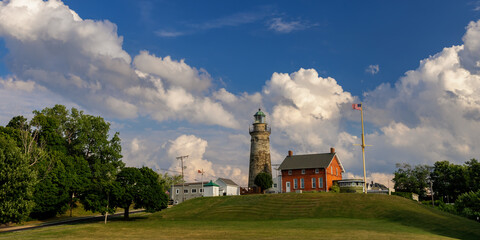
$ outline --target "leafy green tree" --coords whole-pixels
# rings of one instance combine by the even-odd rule
[[[408,164],[396,164],[397,169],[394,173],[394,177],[393,180],[395,183],[394,187],[396,191],[403,192],[410,192],[414,193],[419,194],[419,196],[426,196],[426,189],[430,187],[429,181],[430,173],[430,167],[426,165],[417,165],[413,168]]]
[[[433,182],[433,188],[435,195],[444,198],[441,200],[448,202],[453,202],[461,194],[469,190],[468,185],[468,172],[466,166],[456,165],[451,163],[447,161],[439,161],[434,164],[433,170],[431,174],[431,178]]]
[[[125,208],[124,218],[129,219],[129,208],[133,203],[135,209],[144,208],[148,212],[156,212],[167,207],[167,196],[162,186],[158,180],[158,174],[149,168],[145,167],[140,168],[126,167],[117,175],[113,192],[112,204],[115,206]]]
[[[159,174],[158,180],[164,189],[169,189],[174,185],[183,183],[184,181],[181,175],[170,175],[167,173],[163,174]]]
[[[0,224],[17,223],[24,221],[28,216],[34,204],[32,200],[33,187],[36,180],[35,172],[31,169],[27,160],[23,156],[20,149],[17,147],[15,142],[8,136],[0,133]]]
[[[471,159],[471,160],[466,162],[465,164],[466,170],[468,174],[468,187],[469,191],[473,191],[475,192],[480,190],[480,163],[479,161],[475,159]]]
[[[468,218],[473,219],[479,221],[480,219],[480,191],[475,192],[471,191],[472,192],[467,192],[460,195],[455,202],[455,207],[458,213]]]
[[[22,116],[16,116],[12,118],[6,126],[7,127],[20,130],[29,131],[30,129],[28,122],[26,118]]]
[[[141,167],[140,170],[142,177],[140,190],[140,194],[136,200],[135,208],[144,208],[148,212],[154,212],[159,211],[167,207],[168,203],[168,197],[166,193],[165,194],[165,189],[162,185],[158,180],[159,177],[158,174],[151,169],[147,167]]]
[[[78,198],[84,205],[85,209],[104,214],[107,212],[113,212],[113,208],[109,203],[110,194],[113,188],[113,184],[116,175],[124,164],[121,160],[121,150],[120,139],[117,132],[110,140],[109,137],[110,124],[105,122],[103,118],[84,114],[73,107],[69,112],[64,105],[56,105],[52,108],[46,108],[40,111],[34,111],[35,116],[30,123],[38,129],[38,134],[39,142],[45,143],[45,148],[51,152],[57,152],[58,157],[64,152],[64,156],[60,159],[65,169],[65,172],[68,178],[62,178],[65,182],[61,183],[68,191],[70,210],[75,204],[75,202]]]
[[[32,210],[31,217],[38,219],[44,219],[56,216],[58,214],[64,213],[67,209],[70,203],[69,188],[70,176],[66,170],[64,165],[61,159],[66,157],[60,152],[51,152],[49,158],[52,158],[48,161],[42,161],[35,165],[34,168],[38,174],[39,180],[35,187],[33,198],[36,204]]]
[[[113,192],[112,204],[119,207],[124,208],[124,218],[127,219],[129,218],[129,209],[130,207],[138,197],[140,193],[140,189],[142,181],[142,174],[139,169],[132,167],[126,167],[121,170],[116,177]]]
[[[273,183],[272,177],[269,173],[265,172],[261,172],[255,177],[254,184],[260,188],[262,192],[262,193],[267,189],[272,187]]]

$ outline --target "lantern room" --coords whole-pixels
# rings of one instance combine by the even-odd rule
[[[255,113],[254,118],[255,119],[254,123],[266,123],[265,120],[266,116],[261,110],[260,108],[258,111],[258,112]]]

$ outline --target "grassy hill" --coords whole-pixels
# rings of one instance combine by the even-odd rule
[[[306,193],[302,194],[289,194],[233,196],[193,199],[156,214],[143,214],[130,221],[115,220],[105,225],[101,223],[78,224],[0,235],[0,238],[39,239],[57,238],[84,239],[96,238],[101,239],[244,239],[252,238],[259,239],[405,239],[448,239],[452,238],[469,239],[480,239],[480,223],[436,210],[397,196],[351,194]]]

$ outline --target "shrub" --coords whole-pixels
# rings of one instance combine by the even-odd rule
[[[455,203],[455,207],[458,213],[468,218],[473,219],[479,221],[480,217],[480,190],[476,192],[473,192],[473,191],[461,194],[457,199]]]

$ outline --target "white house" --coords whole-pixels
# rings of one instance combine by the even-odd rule
[[[219,185],[219,195],[240,195],[240,186],[234,182],[230,179],[222,178],[218,178],[215,183]]]
[[[280,193],[282,192],[281,185],[282,187],[281,181],[282,183],[281,175],[277,175],[279,176],[273,178],[273,183],[272,188],[268,189],[269,192],[276,193]]]
[[[215,196],[219,196],[219,185],[211,181],[203,185],[205,191],[203,196],[208,197]]]

